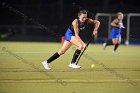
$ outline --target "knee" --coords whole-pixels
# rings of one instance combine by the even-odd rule
[[[80,50],[81,50],[85,48],[85,46],[81,44],[78,46],[79,51]]]
[[[118,43],[115,41],[113,41],[114,46],[116,44]]]
[[[116,43],[119,44],[121,44],[121,42]]]
[[[122,42],[118,41],[113,44],[120,44]]]
[[[118,44],[121,44],[121,41],[119,41]]]
[[[62,55],[66,53],[65,52],[64,50],[60,50],[58,53],[60,54],[58,55]]]
[[[114,42],[112,43],[115,45],[118,43]]]

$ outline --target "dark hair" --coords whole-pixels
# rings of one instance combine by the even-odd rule
[[[80,16],[82,14],[87,14],[87,11],[86,10],[82,10],[78,12],[78,16]]]

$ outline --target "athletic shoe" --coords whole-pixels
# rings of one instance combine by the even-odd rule
[[[78,66],[80,68],[82,67],[78,65],[75,66]]]
[[[105,50],[107,46],[106,47],[107,43],[103,43],[104,49]]]
[[[43,61],[42,64],[46,70],[50,70],[52,68],[49,67],[49,63],[46,62],[48,61]]]
[[[82,67],[80,66],[75,64],[71,64],[71,62],[68,66],[72,68],[76,68],[77,69]]]
[[[113,50],[112,53],[114,54],[118,54],[120,53]]]

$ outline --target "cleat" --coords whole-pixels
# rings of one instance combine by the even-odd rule
[[[113,50],[112,53],[114,54],[118,54],[120,53]]]
[[[46,62],[48,61],[43,61],[42,64],[46,70],[50,70],[52,68],[49,67],[49,63]]]
[[[107,46],[106,47],[107,43],[103,43],[104,49],[105,50]]]
[[[71,62],[68,66],[72,68],[76,68],[77,69],[81,68],[81,66],[75,64],[71,64]]]

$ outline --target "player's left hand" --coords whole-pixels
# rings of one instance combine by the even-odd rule
[[[85,47],[82,49],[86,49],[87,47],[87,46],[84,42],[83,46]]]
[[[123,29],[125,29],[125,27],[123,26],[120,27]]]
[[[93,35],[97,35],[97,30],[94,30],[93,33]]]

